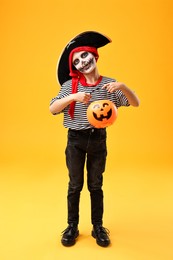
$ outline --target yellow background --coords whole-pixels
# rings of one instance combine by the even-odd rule
[[[173,101],[172,78],[172,63],[173,57],[172,42],[172,9],[173,5],[171,0],[125,0],[89,1],[36,0],[24,1],[0,0],[0,75],[1,98],[0,105],[1,126],[0,145],[0,202],[1,207],[0,222],[0,260],[7,260],[12,259],[31,260],[76,259],[115,259],[120,260],[167,259],[173,259],[172,243],[173,233],[172,185],[173,179],[172,175],[173,169],[172,152],[173,140],[172,136],[173,128],[172,105]],[[110,37],[113,42],[99,49],[100,57],[98,61],[99,72],[103,75],[113,77],[125,83],[138,94],[141,103],[139,108],[120,108],[116,123],[108,129],[108,157],[104,188],[105,192],[105,212],[104,225],[110,229],[111,233],[112,247],[105,249],[99,248],[91,237],[90,210],[89,195],[85,186],[81,199],[80,237],[78,242],[74,248],[63,248],[60,243],[61,232],[66,226],[66,192],[68,179],[65,164],[64,151],[66,143],[66,131],[62,125],[62,116],[52,116],[49,111],[49,101],[58,93],[59,89],[56,78],[56,64],[62,50],[68,41],[79,33],[88,30],[98,31]]]

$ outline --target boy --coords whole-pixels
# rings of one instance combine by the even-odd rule
[[[66,150],[66,163],[69,174],[69,182],[67,199],[68,205],[68,226],[64,231],[61,241],[64,246],[70,246],[74,245],[79,234],[78,226],[79,220],[79,208],[80,194],[83,188],[84,176],[84,166],[86,162],[87,176],[87,183],[90,194],[91,202],[91,221],[93,226],[92,235],[96,240],[97,244],[106,248],[110,243],[110,239],[107,230],[103,226],[103,192],[102,188],[103,180],[103,173],[105,168],[107,152],[106,141],[106,128],[98,129],[89,124],[86,114],[87,108],[92,101],[106,99],[113,101],[117,108],[121,106],[139,106],[139,100],[135,93],[128,88],[124,83],[118,82],[114,79],[100,75],[97,66],[97,62],[99,55],[97,49],[112,41],[109,38],[97,32],[89,31],[78,35],[72,40],[68,44],[65,48],[60,58],[57,71],[59,81],[62,86],[57,96],[51,100],[50,109],[52,114],[64,113],[64,127],[68,129],[68,138]]]

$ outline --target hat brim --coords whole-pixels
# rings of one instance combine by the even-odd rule
[[[71,79],[69,67],[69,55],[72,50],[77,47],[84,46],[89,46],[97,48],[99,48],[111,42],[111,39],[104,35],[98,32],[94,31],[87,31],[80,34],[75,37],[67,44],[62,53],[57,64],[57,78],[59,82],[61,85],[68,80]]]

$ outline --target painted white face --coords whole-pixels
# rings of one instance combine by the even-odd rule
[[[96,67],[96,62],[95,57],[92,53],[85,51],[81,51],[79,52],[75,52],[73,56],[73,58],[72,60],[73,64],[77,70],[84,74],[87,74],[93,71]]]

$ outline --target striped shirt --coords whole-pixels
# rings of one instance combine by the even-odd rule
[[[79,81],[78,86],[78,92],[82,92],[89,93],[96,88],[95,91],[92,92],[92,96],[88,104],[85,104],[80,102],[76,102],[75,106],[74,117],[72,120],[68,112],[69,108],[69,106],[68,106],[62,111],[59,113],[63,112],[64,113],[64,117],[63,124],[65,128],[68,128],[76,130],[82,130],[94,127],[88,122],[86,112],[87,114],[87,109],[90,103],[97,100],[110,100],[114,103],[117,108],[121,106],[129,106],[129,103],[126,97],[121,90],[118,90],[112,93],[110,93],[105,89],[101,89],[101,87],[107,83],[114,82],[117,80],[107,77],[103,76],[101,81],[100,82],[97,86],[82,86]],[[58,99],[60,99],[66,97],[72,93],[72,87],[71,89],[72,80],[67,80],[62,86],[57,96],[52,99],[50,103],[50,105]]]

